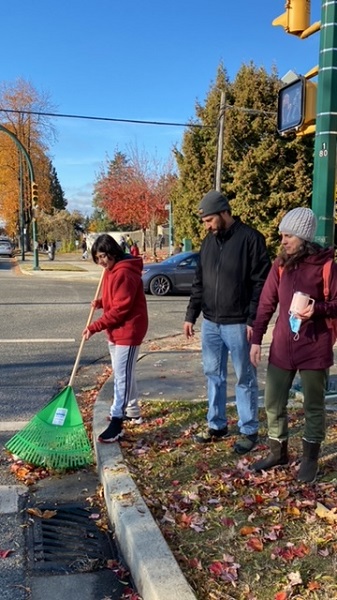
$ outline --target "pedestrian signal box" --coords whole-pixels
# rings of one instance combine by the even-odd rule
[[[302,76],[280,89],[278,96],[277,129],[282,136],[292,132],[300,134],[311,133],[306,130],[316,122],[316,84]]]

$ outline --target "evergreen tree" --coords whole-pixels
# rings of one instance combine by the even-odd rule
[[[271,251],[275,251],[278,243],[278,223],[287,210],[300,205],[310,205],[312,184],[313,148],[313,138],[297,138],[293,135],[281,139],[276,130],[277,93],[281,84],[274,70],[270,76],[263,68],[258,68],[252,63],[242,66],[233,83],[229,82],[222,64],[218,69],[216,82],[211,87],[204,106],[196,105],[197,122],[202,128],[189,127],[184,134],[181,152],[175,151],[179,175],[172,197],[176,239],[191,238],[195,247],[199,246],[205,231],[197,215],[197,207],[203,195],[215,186],[215,177],[217,142],[217,129],[221,92],[225,90],[226,102],[221,190],[230,200],[233,214],[239,215],[243,221],[256,227],[265,235]]]
[[[184,133],[181,152],[176,147],[174,152],[177,163],[179,176],[171,196],[173,210],[174,236],[177,244],[185,237],[191,239],[194,246],[198,247],[203,231],[197,211],[198,204],[205,193],[215,186],[215,173],[217,146],[217,126],[219,114],[219,105],[221,90],[229,91],[228,77],[222,65],[218,69],[216,81],[211,87],[204,107],[198,102],[196,106],[196,117]]]
[[[64,196],[64,192],[59,182],[56,170],[51,161],[49,162],[50,174],[49,172],[50,183],[50,187],[51,203],[53,208],[60,210],[64,210],[68,203]]]

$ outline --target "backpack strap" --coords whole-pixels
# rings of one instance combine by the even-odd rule
[[[323,266],[323,288],[324,298],[326,302],[327,300],[328,302],[330,293],[329,284],[330,277],[332,264],[333,263],[333,259],[329,259]]]

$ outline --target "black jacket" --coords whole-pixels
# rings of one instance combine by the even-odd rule
[[[256,315],[259,297],[271,265],[267,251],[264,237],[261,233],[245,224],[236,216],[235,221],[230,228],[216,235],[210,231],[203,241],[200,252],[200,262],[195,274],[185,320],[194,324],[202,311],[204,318],[219,324],[230,324],[245,323],[252,325]]]

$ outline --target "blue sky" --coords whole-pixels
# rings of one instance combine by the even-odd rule
[[[59,0],[55,2],[43,0],[18,1],[7,4],[3,15],[0,40],[0,53],[2,57],[1,80],[10,83],[19,78],[27,79],[37,90],[48,94],[56,113],[124,119],[186,123],[195,115],[195,101],[204,102],[221,61],[232,81],[242,64],[252,60],[257,66],[264,66],[269,73],[275,64],[281,78],[289,69],[303,75],[318,63],[319,33],[303,41],[286,34],[282,27],[272,27],[272,20],[284,12],[285,0],[245,0],[234,2],[227,0],[171,0],[167,3],[160,0]],[[111,159],[116,150],[125,151],[133,147],[164,162],[169,159],[173,145],[179,145],[185,128],[174,126],[169,127],[56,118],[53,122],[59,139],[51,148],[51,156],[70,209],[79,209],[85,216],[92,213],[92,189],[96,176],[108,155]],[[320,2],[312,0],[311,21],[320,20]]]

